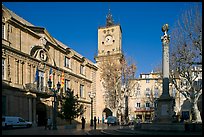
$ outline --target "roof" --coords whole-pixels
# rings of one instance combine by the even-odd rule
[[[16,14],[12,11],[7,8],[2,4],[2,9],[6,10],[10,15],[11,17],[12,18],[18,21],[24,25],[28,27],[27,28],[33,31],[39,35],[42,36],[44,35],[40,35],[41,33],[39,31],[39,29],[44,29],[42,30],[46,29],[43,27],[39,27],[35,26],[21,17]],[[59,45],[64,48],[64,49],[69,48],[71,49],[72,52],[73,50],[74,55],[75,55],[80,58],[82,58],[80,59],[84,58],[91,64],[95,66],[96,66],[93,62],[83,56],[77,52],[75,51],[68,46],[64,44],[58,40],[54,38],[54,37],[49,34],[57,43]]]
[[[34,25],[24,19],[16,14],[12,11],[7,8],[2,4],[2,8],[8,11],[12,18],[16,19],[17,20],[23,24],[29,26],[34,26]]]

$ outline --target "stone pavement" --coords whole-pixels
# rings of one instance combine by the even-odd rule
[[[22,128],[14,129],[2,130],[2,135],[87,135],[87,132],[91,130],[93,130],[94,127],[90,127],[90,124],[86,124],[85,127],[86,128],[82,130],[81,127],[82,127],[81,124],[78,124],[76,129],[66,129],[65,126],[57,126],[58,129],[56,130],[47,130],[49,129],[45,130],[45,128],[43,126],[41,127]],[[105,129],[110,128],[105,124],[101,124],[97,125],[97,130]]]
[[[45,130],[44,127],[36,127],[26,128],[16,129],[2,130],[2,135],[202,135],[202,132],[185,132],[187,131],[181,132],[176,132],[158,131],[146,131],[138,129],[134,130],[134,127],[132,126],[108,126],[105,124],[99,124],[96,129],[94,129],[88,124],[85,125],[85,129],[82,130],[81,128],[81,124],[78,124],[76,129],[66,129],[65,126],[57,126],[58,129],[56,130]]]
[[[86,133],[89,135],[191,135],[189,136],[199,135],[201,136],[202,135],[202,131],[198,132],[182,131],[153,131],[147,130],[135,129],[135,131],[133,126],[117,126],[110,129],[111,128],[103,129],[91,130]]]

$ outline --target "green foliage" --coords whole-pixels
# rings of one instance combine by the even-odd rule
[[[67,93],[66,97],[65,97],[63,102],[62,105],[62,109],[60,113],[59,114],[60,117],[66,119],[64,120],[68,120],[70,123],[70,125],[72,120],[73,120],[84,113],[84,106],[78,102],[78,98],[77,94],[75,97],[73,92],[74,91],[72,91],[69,89],[67,89],[66,93]]]

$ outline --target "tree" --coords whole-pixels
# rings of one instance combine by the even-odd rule
[[[72,91],[68,88],[66,91],[67,94],[65,98],[64,96],[64,102],[62,104],[62,108],[60,113],[59,114],[60,117],[66,119],[64,120],[68,120],[70,124],[72,124],[72,120],[73,120],[84,113],[84,106],[78,102],[78,98],[77,94],[75,97],[73,92],[74,91]]]
[[[199,98],[202,93],[202,82],[200,82],[199,77],[200,73],[202,73],[202,69],[195,69],[198,68],[203,68],[200,66],[202,63],[202,20],[201,5],[197,5],[197,6],[191,8],[182,13],[180,18],[179,18],[177,23],[175,25],[174,29],[172,29],[171,35],[172,39],[170,51],[170,70],[171,68],[170,79],[172,83],[173,83],[175,87],[186,99],[190,101],[192,105],[191,108],[192,118],[192,122],[201,122],[200,113],[199,114],[197,103]]]
[[[130,95],[131,91],[131,89],[135,86],[130,84],[130,80],[135,78],[136,67],[136,63],[135,62],[132,58],[129,58],[125,57],[127,58],[122,58],[121,61],[121,78],[122,90],[124,94],[124,97],[122,97],[126,100],[124,101],[125,103],[125,109],[124,122],[127,123],[128,123],[129,118],[128,115],[129,110],[128,107],[128,99]]]
[[[105,90],[104,96],[105,102],[105,104],[111,108],[111,109],[115,109],[117,104],[119,104],[116,101],[116,93],[119,92],[120,87],[121,89],[120,80],[120,71],[121,67],[119,63],[115,59],[110,56],[109,56],[104,60],[103,61],[100,65],[101,73],[100,77],[102,81],[102,84]]]
[[[129,60],[123,56],[123,57],[119,59],[117,57],[117,59],[111,56],[109,56],[100,64],[101,74],[101,78],[103,86],[105,90],[104,97],[106,105],[115,110],[116,114],[116,115],[120,115],[124,112],[122,112],[122,107],[123,109],[125,105],[125,112],[127,113],[128,108],[127,103],[126,101],[125,103],[125,98],[127,101],[128,92],[130,91],[129,88],[128,80],[131,78],[134,78],[135,74],[136,68],[135,62],[129,58]]]

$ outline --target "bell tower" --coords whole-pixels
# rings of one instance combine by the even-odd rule
[[[97,56],[95,58],[96,62],[98,62],[103,61],[100,59],[103,59],[108,56],[112,56],[117,58],[117,59],[121,57],[122,55],[122,30],[120,25],[119,24],[115,24],[113,20],[112,15],[109,8],[108,16],[107,14],[106,19],[106,26],[98,28],[98,49]]]

